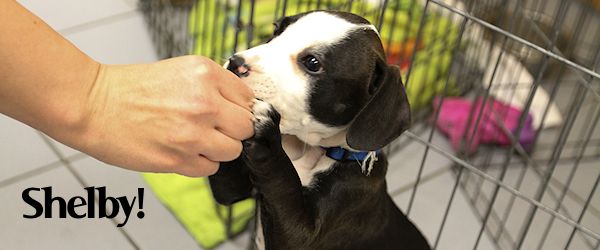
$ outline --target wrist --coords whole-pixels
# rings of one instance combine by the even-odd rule
[[[106,77],[113,66],[97,63],[93,80],[84,88],[79,101],[77,112],[71,117],[67,117],[64,121],[69,130],[73,132],[70,136],[74,138],[73,144],[83,152],[91,155],[96,154],[97,149],[102,139],[102,128],[100,115],[106,111],[99,108],[104,104],[98,102],[105,101],[108,96],[109,83]]]
[[[53,105],[49,107],[51,109],[49,113],[54,113],[49,117],[55,117],[54,125],[48,126],[41,126],[48,131],[43,131],[52,137],[68,145],[87,153],[88,145],[90,142],[90,132],[92,121],[92,110],[90,106],[91,93],[96,86],[102,84],[100,79],[104,73],[106,66],[91,59],[88,59],[80,70],[64,81],[72,81],[71,88]]]

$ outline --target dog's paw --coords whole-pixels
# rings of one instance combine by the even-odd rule
[[[254,118],[254,136],[251,138],[243,142],[244,146],[244,150],[247,159],[254,163],[264,161],[279,150],[282,150],[281,141],[281,137],[279,128],[280,114],[274,109],[272,105],[263,101],[257,100],[256,101],[253,108]]]
[[[273,134],[280,135],[279,127],[280,119],[281,119],[280,114],[276,111],[272,105],[266,102],[260,100],[256,100],[253,109],[254,119],[255,137],[263,137],[268,135],[266,134]]]

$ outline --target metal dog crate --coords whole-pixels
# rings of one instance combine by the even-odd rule
[[[355,12],[369,19],[380,31],[390,62],[401,66],[407,91],[422,94],[425,98],[413,100],[413,127],[387,148],[391,164],[388,174],[389,191],[403,211],[421,228],[433,247],[440,249],[598,249],[600,245],[600,198],[597,192],[600,179],[600,17],[600,1],[594,0],[396,0],[370,0],[364,1],[342,0],[319,1],[307,0],[142,0],[140,6],[146,15],[159,55],[164,58],[193,53],[205,55],[221,63],[236,51],[260,44],[268,38],[272,29],[271,23],[282,16],[317,9],[331,9]],[[451,144],[436,127],[442,118],[441,107],[457,96],[471,103],[462,133]],[[478,129],[485,123],[495,128],[491,138],[502,134],[510,140],[502,146],[481,144],[473,151],[470,146],[482,138],[485,129]],[[516,98],[521,101],[521,113],[507,125],[507,110],[490,108],[497,99],[511,104]],[[521,139],[530,125],[529,113],[535,113],[534,135],[524,144]],[[428,182],[448,169],[448,179],[431,190]],[[541,102],[536,99],[540,92],[546,92]],[[471,215],[475,223],[468,222]]]

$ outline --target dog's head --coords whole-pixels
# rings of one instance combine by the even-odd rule
[[[398,67],[387,64],[379,35],[374,26],[362,17],[349,13],[325,11],[316,11],[283,18],[276,23],[272,39],[267,43],[235,54],[225,66],[238,75],[254,90],[256,97],[272,104],[281,115],[280,129],[283,134],[294,135],[310,145],[331,146],[348,146],[357,150],[376,150],[384,146],[400,135],[410,124],[410,111]]]

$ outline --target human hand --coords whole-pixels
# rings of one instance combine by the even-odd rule
[[[78,146],[85,152],[105,162],[125,168],[138,171],[163,172],[172,172],[190,176],[204,176],[213,174],[217,170],[219,161],[229,161],[238,157],[242,149],[241,141],[253,136],[253,128],[251,108],[254,97],[252,91],[240,81],[237,77],[209,59],[197,56],[185,56],[157,62],[152,64],[120,66],[102,65],[95,83],[90,89],[86,109],[86,126],[84,139]]]

